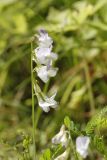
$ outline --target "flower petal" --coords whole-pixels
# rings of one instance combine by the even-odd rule
[[[54,96],[50,97],[44,96],[44,98],[42,97],[38,97],[38,102],[40,107],[46,112],[48,112],[50,109],[51,108],[49,107],[54,108],[57,106],[57,102],[52,98]]]
[[[50,68],[48,71],[49,78],[50,77],[54,77],[56,74],[58,70],[58,68]]]
[[[35,54],[39,63],[42,64],[47,64],[49,60],[48,61],[49,58],[47,57],[50,57],[51,52],[50,48],[38,48],[36,49],[35,50]]]
[[[79,154],[84,158],[86,158],[87,154],[88,156],[88,150],[87,152],[90,141],[90,138],[87,136],[79,136],[78,138],[77,136],[76,143],[76,149]]]
[[[48,72],[47,71],[47,67],[45,66],[40,66],[42,67],[37,67],[37,69],[36,67],[37,75],[45,84],[49,79]]]
[[[49,112],[50,108],[49,107],[49,103],[46,102],[41,99],[39,99],[39,105],[45,112]]]
[[[68,133],[69,132],[65,131],[65,127],[63,124],[62,126],[59,133],[56,134],[52,139],[52,143],[55,144],[60,144],[61,142],[62,146],[67,147],[68,143],[69,143],[69,139],[70,139],[68,135]]]
[[[39,45],[41,47],[51,47],[49,46],[53,47],[52,46],[53,41],[51,37],[49,37],[47,32],[46,31],[42,29],[42,31],[41,29],[39,33],[40,33],[39,37],[38,35]]]

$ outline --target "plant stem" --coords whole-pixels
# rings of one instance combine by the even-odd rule
[[[33,64],[32,60],[33,56],[33,44],[31,41],[31,86],[32,90],[31,88],[32,92],[32,122],[33,128],[32,132],[34,133],[32,133],[33,139],[33,160],[37,159],[36,158],[36,151],[35,138],[35,115],[34,102],[34,88],[33,90],[34,84],[33,71]]]
[[[85,68],[85,72],[87,84],[89,94],[90,104],[92,114],[95,113],[95,106],[93,93],[92,89],[91,80],[89,72],[89,69],[86,59],[84,60],[85,66],[84,70]]]

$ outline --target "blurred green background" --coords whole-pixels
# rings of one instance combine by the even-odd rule
[[[31,103],[30,58],[30,42],[32,37],[37,33],[40,28],[45,28],[54,41],[54,52],[58,53],[59,58],[57,59],[56,65],[59,69],[57,76],[51,80],[48,87],[48,91],[58,89],[57,99],[59,106],[56,111],[52,110],[47,114],[43,112],[38,122],[36,136],[37,150],[38,154],[51,144],[51,139],[58,130],[63,122],[65,115],[69,115],[74,122],[79,124],[82,129],[91,117],[93,110],[92,105],[96,111],[104,107],[107,103],[107,0],[0,0],[0,66],[0,139],[0,160],[5,160],[18,159],[19,154],[23,154],[23,145],[22,147],[23,138],[26,134],[31,136],[32,125],[31,120]],[[35,99],[35,115],[37,118],[37,103]],[[90,92],[89,87],[92,86],[92,92],[93,98],[90,97]],[[106,128],[102,132],[106,137]],[[41,87],[45,86],[40,81]],[[37,46],[36,40],[33,46]]]

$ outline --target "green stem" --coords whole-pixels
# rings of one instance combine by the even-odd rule
[[[96,113],[95,112],[95,106],[93,93],[92,88],[91,82],[91,78],[89,72],[89,68],[87,63],[85,59],[84,64],[85,62],[85,69],[84,67],[85,71],[85,72],[87,84],[89,94],[90,104],[92,114]]]
[[[34,102],[34,88],[33,90],[34,84],[33,71],[33,64],[32,60],[33,56],[33,44],[31,41],[31,78],[32,92],[32,119],[33,131],[32,129],[33,134],[32,132],[33,138],[33,160],[37,159],[36,158],[36,151],[35,138],[35,115]]]

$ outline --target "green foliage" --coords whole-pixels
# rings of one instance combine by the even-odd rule
[[[105,115],[107,112],[107,107],[105,107],[105,108],[101,110],[101,111],[96,114],[94,114],[96,115],[92,117],[92,118],[88,123],[86,127],[86,133],[90,135],[91,134],[93,134],[95,130],[99,130],[107,126],[107,119]]]
[[[70,130],[72,127],[73,129],[73,124],[74,126],[73,121],[72,123],[67,115],[64,119],[64,123],[66,127]]]
[[[64,119],[64,123],[65,125],[68,129],[69,130],[70,130],[72,134],[72,131],[75,136],[82,135],[83,133],[87,136],[90,136],[91,138],[91,143],[92,149],[95,148],[95,150],[96,150],[101,154],[105,157],[103,158],[107,158],[107,150],[106,146],[104,142],[103,136],[100,135],[100,129],[104,128],[105,126],[107,129],[107,120],[106,116],[105,118],[103,118],[107,111],[107,107],[106,107],[103,109],[94,116],[88,123],[84,131],[83,129],[81,132],[78,130],[77,130],[76,126],[73,121],[71,121],[67,115]],[[96,130],[96,134],[94,135],[95,130]],[[76,129],[76,133],[75,131]]]
[[[46,151],[44,152],[42,157],[40,157],[40,160],[51,160],[51,153],[50,149],[46,149],[48,150],[44,150]]]
[[[103,137],[96,135],[95,135],[93,139],[93,144],[96,149],[97,150],[105,157],[107,158],[107,151],[106,147],[104,143]]]
[[[61,154],[64,150],[64,149],[61,144],[59,145],[58,145],[52,148],[53,156],[52,154],[52,159],[56,158],[57,156]]]
[[[74,125],[74,122],[70,120],[68,116],[67,115],[64,119],[64,123],[66,127],[67,127],[70,132],[71,130],[71,134],[75,135],[76,136],[80,135],[81,133],[77,127],[75,123]]]

